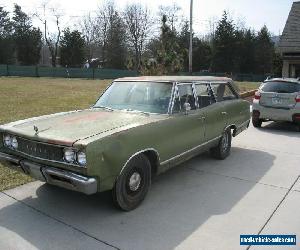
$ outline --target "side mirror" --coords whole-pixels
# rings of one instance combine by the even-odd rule
[[[191,109],[191,105],[187,102],[185,102],[183,106],[184,111],[187,116],[188,114]]]

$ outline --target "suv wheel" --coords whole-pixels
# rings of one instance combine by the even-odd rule
[[[252,118],[252,123],[254,127],[259,128],[260,128],[262,124],[262,120],[258,118]]]
[[[145,155],[141,154],[136,156],[127,163],[121,174],[118,178],[112,191],[113,201],[116,206],[121,209],[125,211],[129,211],[134,209],[140,205],[146,196],[150,186],[151,182],[151,167],[150,163],[148,159]]]
[[[228,129],[222,134],[222,136],[218,144],[219,145],[215,147],[210,149],[210,152],[213,157],[217,159],[222,160],[224,159],[230,155],[231,146],[231,142],[232,138],[231,131],[232,130]]]

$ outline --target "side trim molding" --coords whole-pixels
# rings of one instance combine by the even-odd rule
[[[219,136],[217,137],[216,137],[210,140],[195,147],[183,152],[180,154],[174,156],[169,159],[164,161],[159,164],[163,165],[169,163],[169,162],[174,160],[178,158],[180,158],[187,154],[197,150],[206,145],[220,139],[223,136]]]

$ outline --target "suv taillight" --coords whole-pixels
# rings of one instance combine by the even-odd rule
[[[259,91],[257,91],[256,93],[255,91],[254,99],[259,100],[261,97],[261,95]]]
[[[299,103],[300,103],[300,94],[299,92],[295,99],[296,102]]]

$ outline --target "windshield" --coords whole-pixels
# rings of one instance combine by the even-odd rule
[[[273,81],[275,82],[270,81],[263,84],[261,88],[263,90],[261,91],[268,92],[285,93],[291,93],[300,92],[300,84],[287,82]]]
[[[172,83],[146,82],[137,82],[113,82],[111,86],[105,91],[94,106],[94,108],[98,108],[102,107],[121,110],[136,111],[151,113],[157,113],[164,114],[168,112],[168,109],[171,95],[172,87]]]

